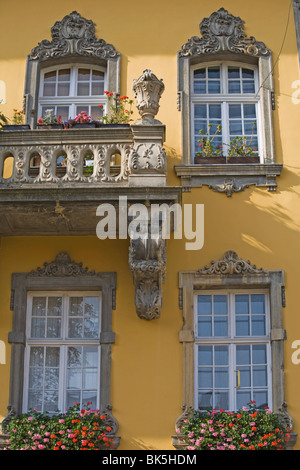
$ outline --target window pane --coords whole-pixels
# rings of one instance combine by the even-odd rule
[[[210,295],[204,295],[202,296],[198,296],[198,315],[211,315],[212,313],[212,299]]]
[[[236,81],[230,80],[228,84],[228,92],[231,94],[237,94],[241,93],[240,81]]]
[[[215,399],[214,408],[218,410],[221,409],[229,410],[229,395],[228,391],[216,391],[215,394]]]
[[[229,380],[228,369],[226,368],[215,368],[214,386],[217,388],[227,388],[229,385]]]
[[[59,83],[58,85],[57,92],[57,96],[69,96],[69,91],[70,87],[69,83]]]
[[[95,81],[103,81],[104,79],[104,72],[102,72],[97,70],[93,70],[92,73],[92,80]]]
[[[196,70],[194,72],[194,78],[197,79],[205,79],[206,77],[206,69],[204,68]]]
[[[221,119],[221,105],[219,104],[212,104],[210,105],[209,106],[209,118],[212,119]]]
[[[33,297],[32,302],[32,316],[45,316],[46,312],[46,297]]]
[[[212,319],[213,318],[209,317],[202,316],[198,318],[198,335],[199,337],[212,336]]]
[[[55,82],[56,80],[56,70],[53,71],[49,72],[48,72],[44,74],[44,82]]]
[[[70,69],[63,69],[58,71],[58,81],[70,81]]]
[[[77,95],[80,96],[88,96],[90,93],[90,86],[89,82],[80,82],[82,83],[78,83],[77,91]]]
[[[266,364],[267,362],[267,356],[266,345],[253,345],[252,350],[252,360],[254,364]]]
[[[209,80],[208,83],[208,94],[220,94],[220,83],[219,81],[215,81]]]
[[[226,346],[215,346],[215,364],[220,366],[221,365],[227,365],[229,364],[229,360],[228,347]]]
[[[235,296],[235,300],[236,314],[240,314],[249,315],[249,297],[248,295],[240,294],[242,295],[237,295]]]
[[[239,365],[244,365],[249,364],[251,363],[250,350],[250,346],[244,345],[240,346],[237,346],[236,351],[236,364]]]
[[[210,346],[199,346],[198,349],[198,364],[201,365],[212,365],[213,363],[212,347]]]
[[[88,69],[80,68],[78,71],[78,81],[89,81],[90,77],[90,69]]]
[[[247,94],[248,93],[255,93],[255,85],[254,81],[244,80],[243,83],[243,93]]]
[[[241,110],[241,105],[239,104],[230,104],[229,107],[229,118],[233,119],[234,118],[240,118],[242,117]]]
[[[235,79],[240,78],[240,68],[238,67],[228,67],[228,78],[231,79]]]
[[[214,336],[228,336],[228,326],[227,317],[224,317],[218,316],[214,318]]]
[[[211,79],[220,79],[220,67],[208,67],[208,78]]]
[[[230,135],[234,136],[243,135],[243,131],[242,122],[237,120],[230,120],[229,125]]]
[[[200,80],[196,80],[194,83],[194,93],[197,94],[205,94],[207,93],[206,86],[206,81]]]
[[[206,119],[207,117],[207,108],[206,104],[200,105],[202,104],[196,104],[194,107],[194,113],[196,118],[202,118]]]
[[[241,409],[243,406],[247,406],[250,403],[251,399],[251,391],[244,391],[238,390],[236,394],[236,396],[237,410]]]
[[[250,119],[256,119],[256,111],[255,104],[245,104],[243,105],[244,111],[244,117]]]
[[[268,406],[268,392],[266,391],[254,391],[253,394],[253,399],[256,403],[257,408],[261,408],[262,409]]]
[[[94,120],[100,120],[102,118],[103,114],[103,108],[101,108],[98,106],[91,106],[91,118]]]
[[[55,96],[56,92],[56,83],[46,83],[45,81],[44,86],[43,96]]]
[[[199,368],[198,375],[198,387],[201,388],[212,388],[213,381],[212,376],[212,369],[208,368]]]
[[[61,116],[61,117],[63,121],[67,121],[70,117],[69,112],[69,106],[57,106],[57,117]]]
[[[95,95],[103,95],[104,93],[104,83],[100,82],[93,82],[92,85],[92,90],[91,94],[94,96]]]
[[[253,369],[253,386],[256,387],[263,387],[268,385],[267,376],[267,370],[266,366],[254,366]]]
[[[254,71],[250,69],[243,68],[242,71],[242,77],[246,79],[250,79],[254,80]]]
[[[82,316],[83,314],[83,297],[70,297],[69,303],[70,307],[70,311],[69,312],[70,316]]]
[[[212,391],[202,391],[198,393],[198,407],[202,410],[212,408]]]

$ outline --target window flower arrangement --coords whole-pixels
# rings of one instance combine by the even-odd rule
[[[212,157],[223,156],[223,154],[222,145],[216,146],[214,142],[214,141],[217,136],[221,131],[221,127],[219,124],[214,134],[212,136],[210,132],[210,131],[212,127],[212,124],[208,124],[208,130],[206,134],[205,134],[203,129],[202,128],[199,132],[201,136],[200,140],[198,141],[199,145],[199,150],[196,154],[196,156],[207,158],[205,157]]]
[[[87,114],[87,111],[82,111],[76,115],[74,119],[69,119],[68,121],[68,125],[71,127],[77,126],[86,127],[86,126],[91,127],[96,127],[97,122],[93,120],[91,116]]]
[[[102,117],[102,122],[105,124],[127,124],[132,121],[131,117],[133,113],[132,109],[133,101],[126,96],[116,97],[112,92],[104,91],[107,97],[107,101],[110,111],[111,112]]]
[[[88,402],[86,408],[81,408],[77,402],[64,413],[55,414],[51,416],[47,413],[39,413],[36,409],[20,416],[13,417],[9,423],[8,430],[9,438],[7,442],[8,446],[5,450],[107,450],[111,449],[113,440],[110,434],[111,430],[110,426],[105,424],[106,417],[97,410],[90,409],[91,402]]]
[[[5,125],[9,124],[8,123],[8,120],[6,116],[0,111],[0,130],[2,130],[2,126]]]
[[[247,407],[243,407],[239,412],[233,412],[222,410],[213,410],[210,412],[204,412],[193,410],[189,419],[185,419],[182,428],[177,432],[184,435],[187,443],[187,450],[282,450],[289,439],[288,429],[284,427],[279,418],[275,413],[270,411],[267,407],[264,410],[256,408],[256,404],[253,400]]]
[[[54,113],[52,109],[47,109],[45,112],[44,116],[38,119],[38,125],[41,126],[60,125],[62,128],[62,126],[64,123],[60,114],[58,117],[54,116]]]
[[[22,110],[13,109],[12,124],[17,125],[25,124],[24,123],[24,111]]]

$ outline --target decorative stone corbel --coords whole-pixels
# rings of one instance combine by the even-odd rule
[[[159,318],[162,304],[162,286],[164,281],[166,268],[166,255],[165,257],[166,244],[160,234],[154,239],[150,237],[134,239],[131,238],[129,252],[129,264],[135,287],[135,302],[137,315],[142,319],[150,320]]]

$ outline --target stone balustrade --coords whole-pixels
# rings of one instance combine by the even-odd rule
[[[55,130],[48,130],[4,131],[0,133],[0,188],[37,186],[46,187],[69,187],[90,185],[149,186],[166,186],[166,158],[163,146],[165,131],[164,125],[122,125],[111,127],[107,124],[99,128],[87,129],[79,128]],[[7,158],[11,158],[12,172],[5,171],[6,162]]]

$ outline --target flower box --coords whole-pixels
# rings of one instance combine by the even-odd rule
[[[258,156],[237,156],[235,157],[229,157],[227,161],[228,163],[237,164],[242,164],[253,163],[255,164],[260,163],[260,157]]]
[[[3,125],[3,130],[6,131],[15,131],[30,130],[30,125],[24,124],[14,124],[10,125]]]
[[[54,123],[52,124],[38,124],[37,128],[40,129],[64,129],[64,124]]]
[[[70,128],[96,128],[96,123],[92,122],[94,123],[84,123],[70,122],[69,120]]]
[[[194,159],[194,163],[197,164],[226,164],[226,157],[220,156],[205,157],[195,156]]]

